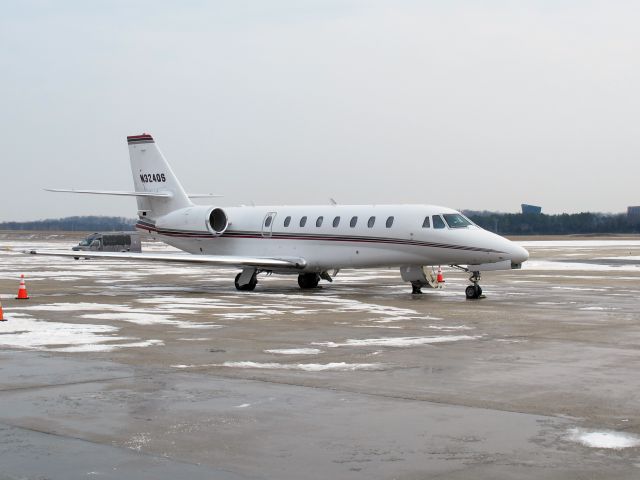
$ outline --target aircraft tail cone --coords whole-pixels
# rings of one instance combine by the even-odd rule
[[[24,274],[21,274],[21,279],[19,287],[18,294],[16,298],[20,300],[29,299],[24,278]]]
[[[439,283],[443,283],[445,282],[441,266],[439,266],[437,272],[437,282]]]
[[[4,319],[2,306],[1,299],[0,302],[0,321],[6,321],[6,319]]]

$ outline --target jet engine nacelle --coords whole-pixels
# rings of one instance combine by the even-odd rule
[[[156,226],[159,230],[174,230],[196,232],[207,232],[217,236],[222,235],[226,230],[228,226],[228,218],[226,212],[222,209],[218,207],[204,206],[194,206],[180,209],[172,212],[157,219]]]

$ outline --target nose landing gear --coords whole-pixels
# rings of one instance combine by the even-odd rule
[[[469,279],[473,284],[468,286],[465,290],[465,294],[467,299],[476,299],[483,298],[482,293],[482,289],[478,283],[481,277],[480,271],[474,271]]]

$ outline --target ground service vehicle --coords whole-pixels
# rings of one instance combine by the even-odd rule
[[[71,249],[75,251],[95,251],[118,252],[141,252],[141,247],[140,234],[137,232],[110,232],[106,233],[94,233],[88,236]]]

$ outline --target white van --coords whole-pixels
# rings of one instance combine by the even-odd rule
[[[141,242],[139,232],[109,232],[107,233],[94,233],[85,238],[76,246],[71,249],[74,251],[95,251],[128,252],[141,252]]]

